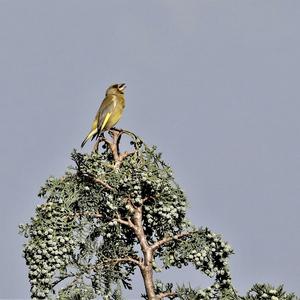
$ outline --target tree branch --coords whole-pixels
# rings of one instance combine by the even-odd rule
[[[136,208],[137,210],[137,206],[133,204],[132,200],[129,195],[127,198],[123,199],[123,201],[124,203],[129,205],[130,207],[130,211],[132,214],[135,210]]]
[[[106,188],[110,190],[114,190],[115,189],[104,181],[98,178],[93,178],[93,180],[95,183],[99,183],[100,184]]]
[[[144,267],[141,261],[138,260],[131,257],[125,257],[123,258],[109,259],[104,262],[107,263],[117,264],[122,263],[131,263],[136,265],[140,267],[140,268],[144,268]]]
[[[119,156],[119,160],[121,161],[126,158],[126,157],[135,153],[137,151],[134,150],[132,151],[126,151],[120,154]]]
[[[105,188],[112,191],[115,189],[103,180],[99,178],[95,178],[93,175],[86,172],[85,173],[81,172],[80,172],[83,176],[87,178],[93,182],[101,185]]]
[[[135,230],[135,226],[134,225],[128,217],[127,221],[125,221],[125,220],[121,218],[119,214],[117,214],[117,218],[113,219],[115,221],[119,223],[127,226]]]
[[[144,280],[145,289],[149,300],[158,300],[155,294],[153,278],[153,269],[152,265],[153,257],[153,253],[152,249],[147,240],[146,235],[143,228],[142,217],[142,206],[136,208],[134,214],[132,218],[133,228],[140,245],[144,257],[143,262],[143,266],[140,270]]]
[[[175,240],[178,240],[184,237],[189,236],[195,233],[197,231],[192,231],[190,232],[183,232],[179,234],[177,234],[173,236],[169,236],[162,239],[154,243],[151,247],[154,252],[156,250],[160,247],[165,244]]]
[[[57,280],[52,283],[52,286],[53,288],[58,284],[68,278],[75,277],[76,275],[77,274],[70,273],[70,274],[63,276],[59,277]]]
[[[131,151],[126,151],[122,153],[120,151],[120,141],[123,134],[129,135],[133,140],[132,134],[127,131],[122,130],[122,129],[113,128],[108,131],[108,132],[111,137],[111,140],[109,140],[103,135],[100,136],[95,143],[93,151],[96,152],[98,151],[99,145],[103,141],[107,146],[112,154],[115,162],[114,164],[114,168],[117,169],[119,168],[123,160],[128,156],[135,153],[137,150],[135,146],[135,150]],[[137,136],[133,138],[137,139]]]
[[[159,300],[167,297],[175,297],[177,294],[177,292],[174,292],[171,291],[167,292],[163,292],[157,295],[157,296]]]
[[[155,200],[156,199],[152,196],[147,196],[142,199],[142,204],[143,204],[147,201],[151,200]]]

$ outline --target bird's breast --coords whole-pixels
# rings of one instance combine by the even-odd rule
[[[125,104],[125,99],[122,95],[122,97],[120,97],[120,104],[124,110]]]

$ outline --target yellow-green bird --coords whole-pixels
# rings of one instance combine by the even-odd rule
[[[116,125],[116,124],[120,119],[122,115],[125,106],[125,102],[124,91],[126,87],[125,82],[120,84],[114,84],[109,87],[106,91],[105,97],[98,110],[94,120],[92,124],[92,128],[80,146],[83,147],[88,140],[100,135],[103,132],[109,130]]]

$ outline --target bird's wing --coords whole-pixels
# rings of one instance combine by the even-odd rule
[[[111,115],[117,104],[117,100],[115,95],[108,95],[104,100],[101,105],[97,114],[97,118],[98,122],[97,121],[98,130],[101,131],[103,130],[109,119]]]

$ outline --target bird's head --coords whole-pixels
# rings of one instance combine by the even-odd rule
[[[124,94],[124,91],[126,87],[126,84],[125,83],[121,83],[119,84],[114,84],[109,87],[106,91],[106,95],[117,94]]]

